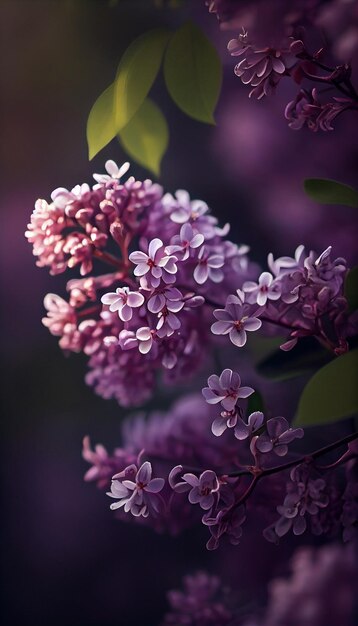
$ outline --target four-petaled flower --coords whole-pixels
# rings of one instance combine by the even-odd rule
[[[154,238],[149,244],[148,250],[148,254],[141,251],[132,252],[129,256],[130,261],[137,265],[134,271],[134,275],[140,278],[142,286],[146,288],[147,282],[154,288],[158,287],[161,279],[167,284],[172,284],[175,280],[175,275],[177,271],[177,264],[176,266],[177,257],[167,254],[167,251],[163,244],[162,240],[158,238]]]
[[[261,453],[274,452],[279,456],[284,456],[287,454],[288,450],[287,444],[291,443],[294,439],[303,437],[304,433],[303,428],[290,428],[290,427],[287,421],[284,417],[276,417],[268,420],[266,424],[267,434],[262,434],[256,439],[255,446]]]
[[[260,411],[255,411],[249,415],[247,425],[242,418],[238,418],[234,434],[237,439],[241,441],[248,438],[263,425],[264,421],[264,414]]]
[[[219,254],[210,254],[204,245],[200,250],[198,256],[198,262],[193,275],[196,282],[200,285],[204,284],[209,278],[215,283],[220,283],[224,277],[223,271],[221,269],[224,265],[225,260],[223,255]]]
[[[145,461],[138,470],[136,465],[130,465],[121,472],[112,477],[111,491],[106,494],[119,501],[110,505],[111,510],[115,510],[123,507],[126,513],[131,512],[133,516],[137,517],[141,516],[148,517],[149,511],[158,512],[159,508],[158,494],[163,488],[165,481],[163,478],[156,478],[152,479],[152,467],[150,462]]]
[[[227,368],[221,373],[220,377],[214,374],[208,378],[208,383],[209,387],[206,387],[201,391],[206,401],[210,404],[216,404],[220,402],[223,407],[226,411],[232,411],[234,408],[238,399],[248,397],[255,391],[250,387],[242,387],[240,375]]]
[[[181,481],[176,483],[175,480],[176,476],[182,472],[182,466],[177,466],[171,470],[169,477],[169,483],[175,491],[180,493],[189,491],[188,499],[191,504],[195,504],[199,503],[202,509],[207,511],[213,507],[214,503],[218,500],[220,485],[218,478],[214,471],[210,470],[206,470],[198,477],[191,473],[186,473],[181,477]]]
[[[192,226],[188,223],[184,223],[180,230],[180,234],[173,237],[172,241],[173,245],[167,246],[168,253],[177,255],[179,260],[184,261],[188,259],[190,254],[190,250],[198,248],[203,244],[205,238],[203,234],[199,233],[194,233]]]
[[[278,300],[281,295],[281,288],[279,283],[274,281],[273,276],[268,272],[263,272],[260,276],[257,283],[250,281],[246,281],[243,285],[243,290],[247,295],[247,301],[252,304],[256,303],[260,306],[266,305],[267,300]]]
[[[130,291],[128,287],[121,288],[117,288],[115,292],[111,292],[103,295],[101,299],[102,303],[109,306],[109,310],[113,312],[117,311],[120,319],[125,322],[131,320],[133,315],[132,308],[140,307],[144,302],[144,297],[141,293]]]
[[[226,301],[225,309],[218,309],[214,310],[214,315],[217,320],[211,327],[211,331],[217,335],[224,335],[229,334],[230,339],[233,344],[239,347],[244,346],[247,340],[247,331],[255,331],[259,329],[262,324],[261,320],[254,316],[250,315],[252,308],[250,305],[243,303],[242,299],[233,295],[229,295]]]

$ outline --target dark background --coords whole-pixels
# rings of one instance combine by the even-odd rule
[[[1,328],[3,405],[2,418],[2,623],[6,626],[25,624],[40,626],[148,626],[157,623],[165,610],[165,590],[179,586],[182,574],[200,568],[222,573],[227,583],[241,588],[243,604],[259,600],[261,584],[281,568],[274,548],[258,537],[253,558],[250,541],[227,554],[208,554],[203,548],[204,534],[193,530],[176,539],[155,534],[149,530],[119,523],[111,515],[105,495],[82,481],[86,466],[81,457],[81,438],[87,433],[110,448],[119,443],[119,425],[124,413],[115,402],[98,399],[84,384],[85,360],[77,356],[65,359],[41,322],[43,296],[49,291],[64,293],[64,276],[50,277],[46,270],[37,268],[23,233],[37,197],[49,198],[52,189],[91,180],[92,172],[104,170],[104,162],[111,157],[119,163],[127,158],[115,140],[89,164],[85,137],[86,117],[96,97],[113,79],[120,56],[134,37],[160,23],[175,27],[190,13],[186,10],[157,9],[151,1],[120,1],[113,7],[106,1],[7,0],[0,2],[1,74],[1,258],[2,318]],[[220,32],[216,21],[199,0],[190,4],[191,13],[215,42],[225,63],[223,90],[218,109],[218,127],[207,127],[184,116],[167,98],[160,78],[152,93],[168,117],[171,133],[170,147],[163,164],[160,182],[169,191],[186,187],[193,197],[206,200],[222,223],[231,220],[233,241],[250,243],[253,258],[264,263],[267,252],[290,255],[300,242],[323,249],[333,240],[336,253],[353,258],[352,208],[318,207],[303,196],[302,183],[305,176],[329,176],[354,183],[354,161],[357,149],[348,119],[339,122],[335,135],[296,133],[287,128],[282,112],[289,93],[264,103],[251,102],[232,72],[233,64],[225,49],[229,34]],[[139,178],[149,175],[134,163],[131,172]],[[293,546],[280,548],[280,558],[283,562]]]

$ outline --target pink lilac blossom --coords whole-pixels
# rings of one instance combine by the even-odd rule
[[[248,248],[223,240],[229,229],[228,224],[222,229],[203,201],[191,200],[187,191],[179,190],[175,196],[164,194],[162,188],[148,180],[141,182],[131,177],[122,182],[129,165],[119,167],[112,161],[107,161],[105,174],[95,174],[95,186],[78,185],[70,191],[61,187],[52,193],[52,203],[38,201],[26,234],[40,266],[47,266],[54,275],[79,266],[83,278],[68,280],[69,301],[50,293],[44,300],[49,315],[42,321],[59,340],[61,348],[69,352],[83,352],[90,357],[86,381],[103,398],[115,398],[123,406],[138,405],[149,399],[153,391],[157,371],[162,369],[167,383],[186,378],[200,367],[212,338],[207,320],[212,308],[211,300],[224,302],[232,284],[240,288],[245,280],[256,278],[258,269],[247,258]],[[98,276],[90,276],[94,265],[108,264],[114,271]]]

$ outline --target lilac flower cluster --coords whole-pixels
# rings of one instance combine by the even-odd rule
[[[267,605],[262,616],[255,616],[244,622],[243,626],[324,626],[336,626],[340,624],[347,626],[353,626],[356,622],[357,605],[356,600],[356,590],[358,582],[358,570],[354,545],[344,546],[337,544],[331,544],[319,548],[307,547],[302,547],[296,550],[290,563],[291,571],[289,576],[273,579],[269,584],[268,590],[269,594]]]
[[[266,605],[252,612],[249,606],[242,606],[240,595],[241,590],[225,588],[219,578],[204,571],[185,576],[183,580],[182,590],[172,590],[166,593],[170,610],[165,616],[160,626],[182,625],[193,626],[333,626],[341,625],[352,626],[356,623],[356,588],[358,581],[358,569],[354,545],[344,546],[335,543],[318,548],[310,547],[299,547],[293,554],[284,577],[271,579],[268,584]]]
[[[285,116],[291,129],[298,130],[305,126],[314,131],[320,130],[327,131],[333,130],[332,122],[343,112],[349,110],[358,111],[358,94],[351,81],[352,68],[349,61],[331,67],[323,62],[323,48],[311,54],[302,38],[302,27],[308,18],[302,0],[295,9],[290,6],[293,21],[288,19],[285,24],[285,33],[290,35],[278,46],[261,46],[249,41],[248,34],[244,27],[238,38],[229,41],[228,50],[231,55],[240,59],[234,70],[244,85],[251,85],[249,96],[260,99],[273,93],[283,77],[287,77],[300,85],[304,79],[336,90],[337,94],[327,101],[323,100],[326,89],[319,93],[317,86],[312,89],[301,88],[296,97],[286,105]],[[220,8],[212,4],[208,9],[220,13]],[[259,15],[255,15],[252,26],[259,20]],[[287,14],[287,6],[282,6],[283,15]],[[251,3],[258,6],[258,1]],[[272,38],[267,33],[267,39]],[[317,27],[321,27],[318,20]],[[301,33],[298,38],[296,33]]]
[[[247,339],[247,331],[254,331],[261,328],[269,330],[274,326],[281,331],[289,331],[289,335],[280,348],[287,351],[293,348],[300,337],[314,336],[326,347],[338,355],[348,350],[347,335],[353,334],[357,323],[356,315],[349,315],[347,300],[344,295],[344,279],[347,272],[346,261],[342,258],[333,259],[331,246],[319,255],[312,251],[307,255],[303,246],[298,246],[294,258],[282,257],[275,260],[270,253],[268,257],[269,272],[263,272],[257,282],[245,281],[241,290],[227,298],[225,308],[214,310],[214,315],[217,320],[211,327],[213,333],[219,335],[228,335],[232,343],[239,347],[243,346]]]
[[[254,390],[241,385],[240,375],[226,368],[219,376],[211,375],[203,392],[206,403],[198,396],[190,396],[179,401],[168,414],[154,413],[146,419],[139,415],[125,422],[122,430],[123,448],[117,448],[111,457],[101,445],[91,450],[88,438],[84,440],[84,458],[93,465],[84,478],[89,481],[96,481],[100,488],[111,488],[106,494],[115,500],[111,507],[121,519],[131,519],[148,524],[158,531],[168,530],[174,534],[200,521],[210,532],[207,548],[214,551],[225,538],[234,546],[240,542],[247,517],[260,511],[260,519],[276,504],[280,518],[264,530],[264,538],[275,543],[291,529],[296,536],[304,533],[310,518],[313,534],[335,535],[343,526],[346,539],[350,539],[357,524],[357,500],[352,479],[342,480],[338,489],[331,479],[333,467],[349,462],[349,470],[355,469],[357,451],[353,443],[333,465],[316,467],[313,456],[300,458],[277,465],[277,460],[288,455],[290,443],[303,436],[303,429],[291,427],[284,417],[271,417],[267,420],[262,412],[256,411],[245,418],[242,404]],[[284,481],[290,472],[283,504],[279,503],[274,477],[279,474]],[[210,433],[212,418],[210,407],[220,403],[223,410],[219,418],[214,419]],[[264,501],[256,489],[258,482],[265,477],[266,487]],[[280,494],[285,486],[280,482]]]
[[[256,268],[247,258],[248,246],[237,246],[224,238],[230,229],[228,224],[222,230],[204,202],[190,199],[187,192],[180,190],[175,195],[165,194],[160,186],[148,180],[140,182],[131,177],[123,183],[122,178],[130,165],[126,164],[120,168],[112,161],[107,161],[105,175],[94,174],[96,184],[91,188],[87,185],[79,185],[70,191],[60,188],[53,192],[51,204],[38,199],[26,234],[40,267],[48,267],[51,274],[58,274],[77,266],[83,278],[68,280],[69,302],[55,294],[47,294],[44,303],[48,313],[43,322],[59,340],[62,349],[71,352],[83,352],[90,357],[86,382],[105,398],[114,397],[124,406],[143,403],[152,393],[156,370],[164,368],[168,381],[188,376],[201,365],[203,346],[211,342],[208,320],[211,308],[210,302],[214,297],[224,302],[232,283],[240,287],[247,278],[256,276]],[[89,275],[99,263],[105,263],[113,268],[112,274]]]
[[[277,543],[279,539],[291,530],[296,535],[300,535],[304,533],[307,527],[306,516],[313,516],[317,515],[320,509],[327,507],[330,501],[326,491],[326,481],[322,478],[312,478],[312,470],[309,465],[303,464],[293,468],[290,473],[290,481],[288,484],[288,492],[284,500],[283,504],[277,507],[280,517],[276,523],[264,531],[264,536],[270,541]]]
[[[170,611],[165,616],[161,626],[225,626],[230,623],[233,617],[232,611],[228,608],[228,594],[223,591],[221,582],[219,578],[215,576],[211,576],[202,570],[191,575],[185,576],[183,580],[183,591],[179,590],[172,590],[168,592],[167,597],[170,607]]]

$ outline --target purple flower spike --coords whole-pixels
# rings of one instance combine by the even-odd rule
[[[111,485],[111,491],[106,494],[119,501],[110,505],[111,510],[115,510],[123,507],[126,513],[131,512],[134,517],[148,517],[150,511],[158,513],[159,507],[158,493],[163,489],[165,481],[163,478],[156,478],[152,479],[152,465],[147,461],[141,465],[138,471],[135,465],[128,466],[125,470],[114,476]]]
[[[238,440],[244,440],[251,436],[255,431],[261,427],[264,422],[264,415],[261,411],[256,411],[249,415],[247,425],[242,418],[237,419],[237,424],[234,432],[235,436]]]
[[[248,294],[247,301],[253,304],[256,303],[260,306],[265,306],[268,300],[278,300],[281,295],[281,289],[280,284],[274,281],[272,275],[268,272],[263,272],[260,276],[257,284],[251,281],[246,281],[243,285],[244,292]]]
[[[134,269],[134,275],[141,278],[141,285],[143,277],[149,274],[143,282],[143,287],[147,287],[147,281],[153,287],[158,287],[162,278],[165,283],[169,284],[174,282],[177,269],[176,263],[177,257],[168,254],[163,244],[162,240],[158,238],[154,238],[149,244],[148,251],[148,255],[141,251],[135,251],[129,255],[129,260],[138,266]]]
[[[211,326],[211,331],[217,335],[224,335],[229,334],[230,339],[233,344],[239,347],[243,347],[247,340],[247,331],[251,332],[257,330],[261,327],[262,323],[258,318],[250,315],[252,309],[250,305],[244,304],[240,298],[231,294],[227,299],[226,304],[224,309],[218,309],[214,310],[214,315],[218,321]]]
[[[205,399],[209,404],[216,404],[220,402],[223,407],[226,411],[232,411],[234,408],[238,399],[248,397],[255,391],[250,387],[241,387],[241,379],[238,373],[234,372],[230,369],[224,369],[219,378],[215,373],[208,378],[208,383],[209,387],[204,388],[202,392]]]
[[[120,319],[125,322],[131,320],[133,315],[132,308],[140,307],[144,302],[144,296],[138,292],[130,291],[128,287],[121,288],[117,288],[115,292],[111,292],[103,295],[101,299],[102,303],[109,306],[109,310],[113,312],[117,311]]]
[[[284,456],[288,453],[288,448],[287,444],[291,443],[296,438],[301,438],[304,436],[304,432],[302,428],[293,429],[289,427],[289,425],[286,419],[282,417],[278,417],[268,420],[266,426],[267,430],[267,434],[260,435],[257,440],[255,446],[261,453],[265,453],[273,451],[279,456]]]

